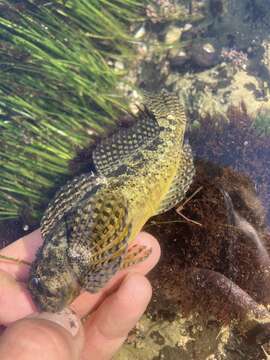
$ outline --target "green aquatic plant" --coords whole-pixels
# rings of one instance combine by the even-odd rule
[[[37,0],[11,1],[2,0],[0,4],[0,141],[1,148],[0,157],[0,219],[17,217],[26,207],[33,217],[39,218],[39,206],[45,199],[46,191],[68,176],[68,162],[74,157],[76,150],[88,144],[94,134],[102,133],[105,128],[114,124],[117,114],[125,107],[125,103],[116,89],[120,77],[110,64],[117,59],[126,59],[132,54],[131,45],[132,40],[128,32],[128,25],[141,16],[143,0],[79,0],[65,1],[55,0],[51,1]]]
[[[260,111],[257,115],[255,119],[255,123],[254,125],[256,129],[257,129],[259,133],[264,134],[269,136],[270,134],[270,115],[269,111]]]

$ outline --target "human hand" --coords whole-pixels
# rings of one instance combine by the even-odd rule
[[[37,311],[33,303],[24,283],[27,279],[29,268],[25,265],[7,261],[0,261],[0,279],[1,283],[0,306],[0,324],[9,325],[0,338],[0,356],[1,360],[16,359],[41,359],[45,358],[49,360],[60,359],[83,359],[100,360],[110,359],[124,341],[128,334],[145,310],[151,296],[151,287],[148,281],[143,275],[152,269],[158,261],[160,250],[157,241],[149,234],[141,233],[135,241],[140,244],[152,248],[152,253],[147,260],[118,273],[114,277],[98,294],[83,293],[69,306],[77,315],[65,309],[61,315],[44,313],[35,314],[30,317],[24,317]],[[40,232],[38,230],[21,239],[2,250],[0,254],[17,258],[31,262],[34,258],[37,249],[42,243]],[[82,327],[79,319],[88,314],[92,312]]]

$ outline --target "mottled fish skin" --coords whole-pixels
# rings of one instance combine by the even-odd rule
[[[118,270],[143,260],[149,255],[151,250],[138,245],[128,250],[128,244],[132,242],[142,227],[150,217],[169,209],[183,198],[193,178],[194,168],[190,147],[183,144],[186,125],[186,117],[177,97],[163,90],[160,94],[145,94],[145,109],[141,112],[137,124],[127,130],[122,130],[98,144],[92,155],[97,169],[94,173],[84,174],[74,179],[62,188],[50,203],[41,222],[41,229],[44,242],[32,266],[28,285],[35,302],[40,309],[53,312],[58,311],[68,304],[84,289],[93,293],[100,290]]]

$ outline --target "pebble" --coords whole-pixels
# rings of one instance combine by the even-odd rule
[[[139,39],[143,38],[146,32],[144,25],[140,27],[137,31],[134,36],[135,39]]]
[[[181,39],[181,40],[186,41],[190,40],[194,37],[194,33],[195,31],[192,25],[192,24],[187,23],[183,28]]]
[[[124,64],[120,61],[117,60],[114,65],[115,69],[118,70],[124,70]]]
[[[165,43],[168,44],[172,44],[180,40],[180,39],[183,29],[178,27],[170,27],[167,32],[165,36]]]
[[[186,24],[185,25],[183,29],[184,32],[189,31],[193,28],[192,24],[188,23]]]

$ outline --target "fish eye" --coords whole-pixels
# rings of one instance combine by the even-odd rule
[[[48,296],[50,296],[52,295],[50,291],[44,285],[41,280],[40,277],[33,277],[31,280],[31,284],[33,288],[37,290],[40,294]]]
[[[41,283],[41,281],[39,277],[33,277],[31,280],[31,284],[32,286],[40,291],[44,290],[43,289]]]
[[[54,293],[50,291],[46,285],[39,276],[34,276],[30,281],[30,285],[34,291],[38,292],[40,295],[48,297],[54,297],[55,295]]]

